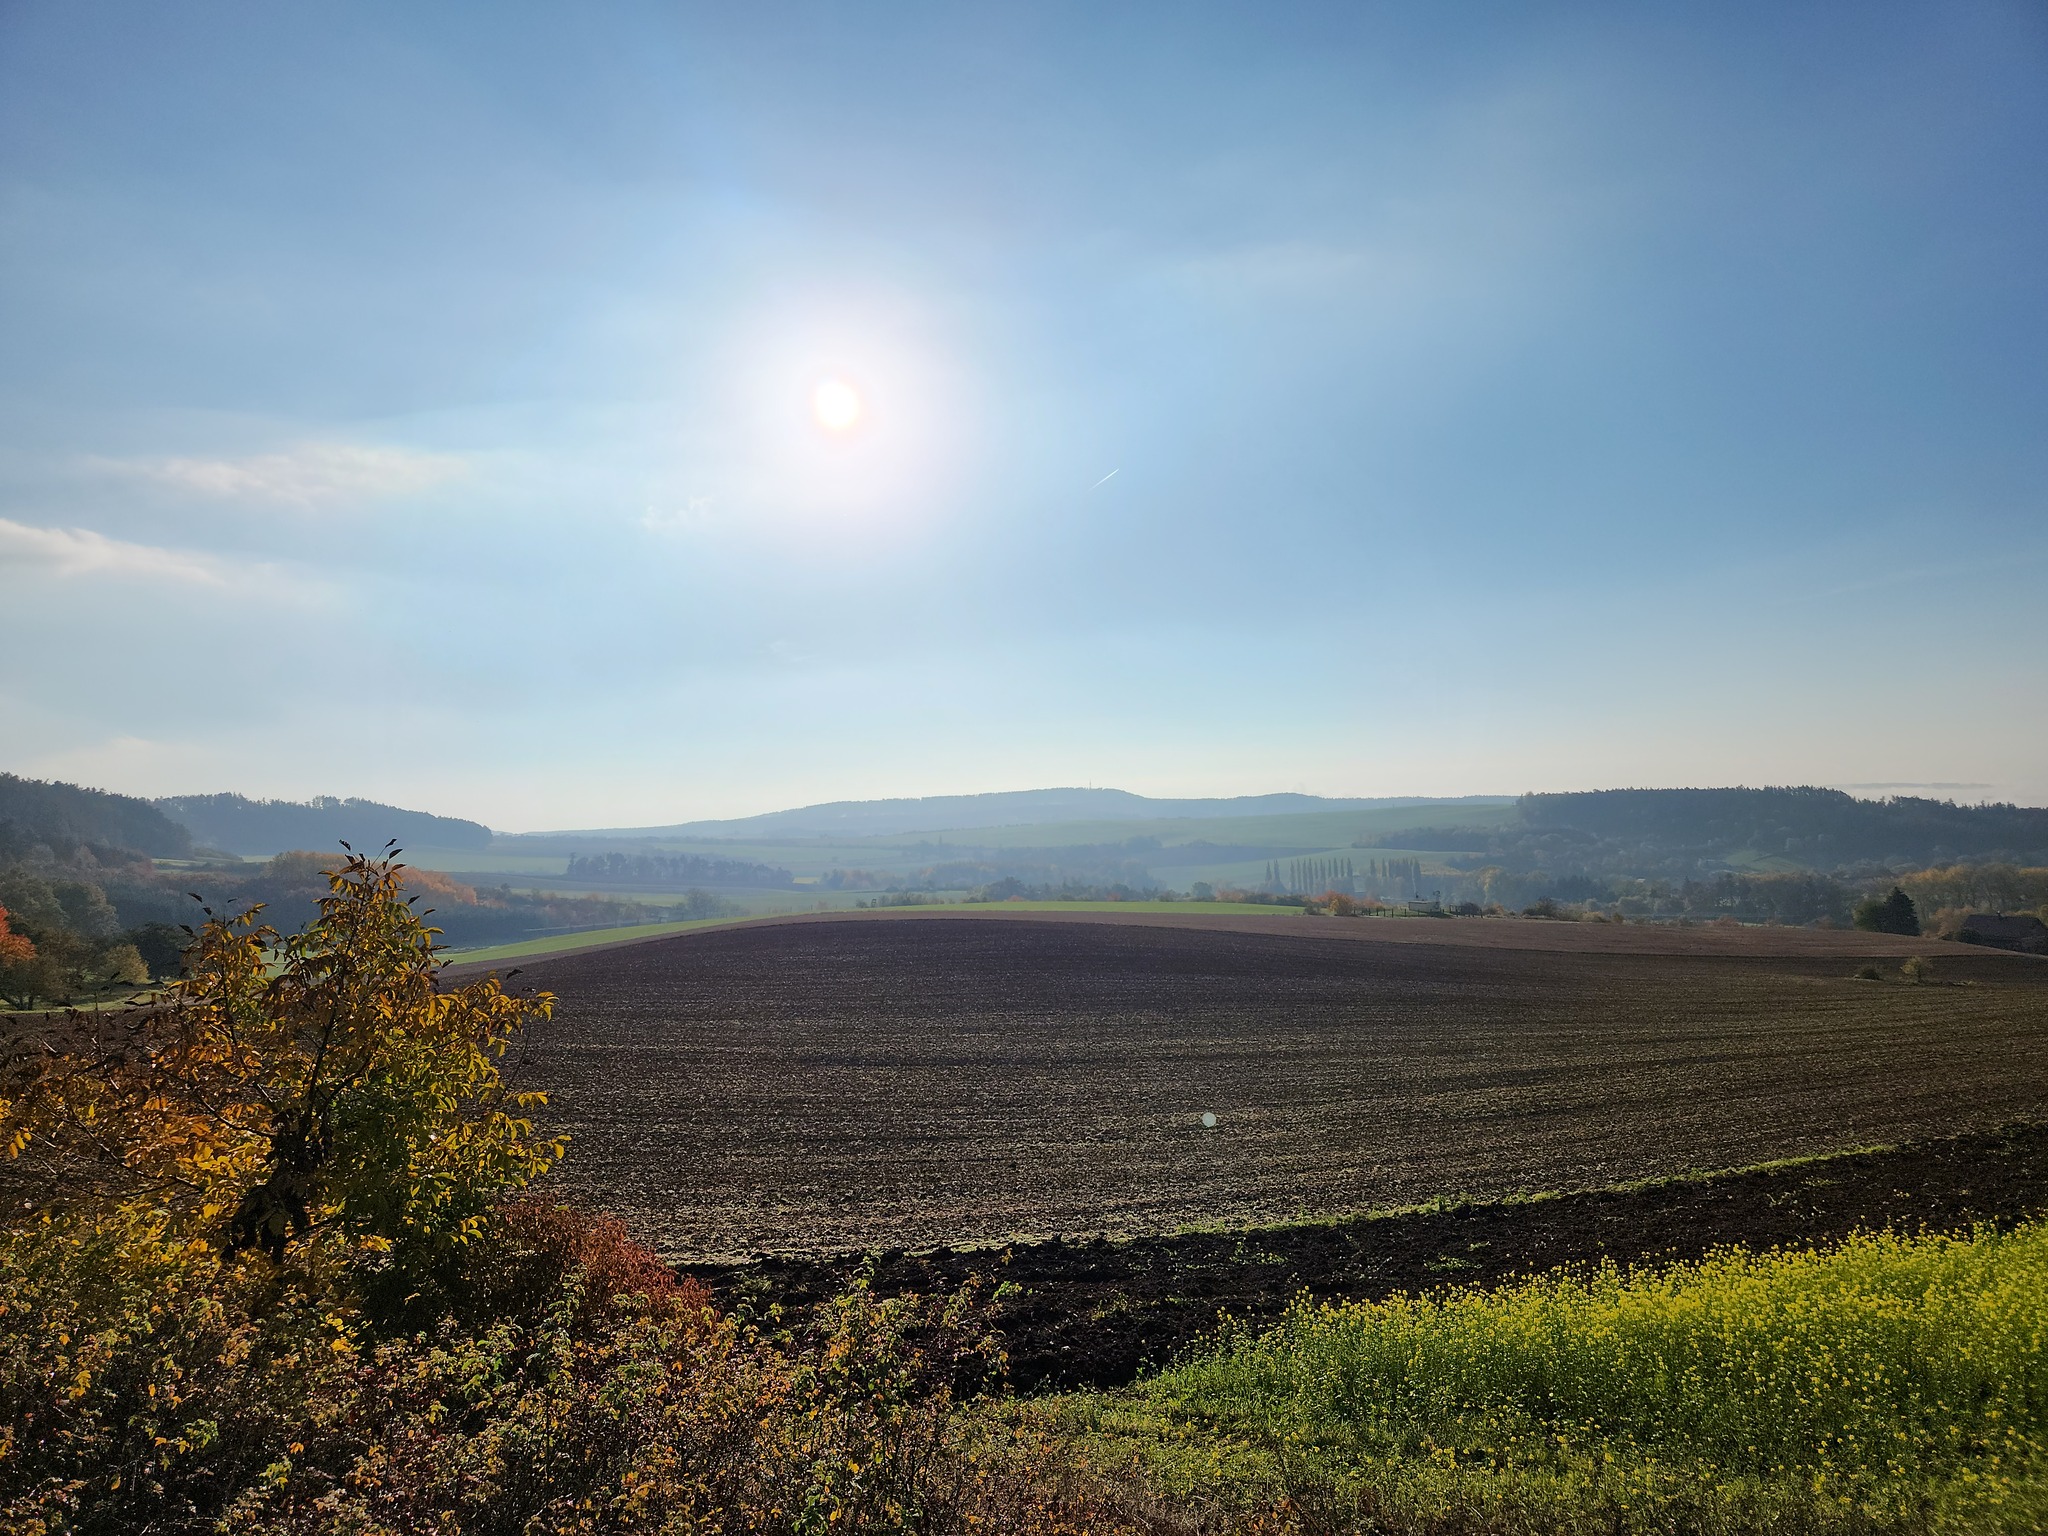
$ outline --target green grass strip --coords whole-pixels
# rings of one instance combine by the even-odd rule
[[[848,909],[836,909],[821,913],[767,913],[736,917],[642,924],[561,934],[489,947],[445,950],[442,957],[449,964],[472,964],[570,953],[593,946],[796,916],[846,916]],[[995,913],[1026,911],[1069,912],[1170,913],[1222,915],[1256,915],[1298,917],[1300,909],[1253,904],[1210,902],[1020,902],[994,903],[949,903],[880,908],[888,912],[922,916],[983,916]]]
[[[713,918],[687,921],[633,925],[549,936],[513,943],[474,949],[451,949],[443,952],[442,959],[451,964],[487,963],[503,960],[569,953],[594,946],[638,939],[653,938],[717,927],[730,927],[759,918]]]

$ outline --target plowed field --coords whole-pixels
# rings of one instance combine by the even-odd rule
[[[514,983],[557,993],[557,1020],[532,1042],[525,1070],[575,1140],[557,1188],[611,1211],[674,1258],[988,1242],[1039,1234],[1161,1233],[1192,1224],[1268,1222],[1467,1193],[1580,1187],[1978,1127],[2048,1112],[2048,963],[1934,943],[1872,945],[1861,936],[1700,929],[1706,954],[1649,933],[1600,950],[1580,925],[1249,920],[1230,924],[951,916],[804,919],[714,931],[530,964]],[[1853,971],[1873,954],[1934,954],[1933,984],[1855,980]]]

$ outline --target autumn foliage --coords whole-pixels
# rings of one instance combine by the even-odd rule
[[[1003,1356],[976,1296],[879,1298],[858,1287],[795,1327],[723,1314],[614,1223],[520,1194],[564,1149],[533,1123],[545,1101],[506,1082],[506,1048],[551,1002],[507,993],[495,978],[446,989],[401,865],[353,857],[331,873],[317,919],[303,934],[277,935],[252,913],[209,920],[163,999],[115,1022],[81,1014],[9,1063],[0,1109],[0,1536],[109,1536],[126,1532],[415,1533],[998,1531],[1065,1533],[1135,1529],[1093,1474],[1021,1423],[958,1410],[954,1391],[999,1384]]]
[[[0,966],[24,963],[34,957],[35,949],[30,940],[10,930],[6,907],[0,907]]]
[[[34,944],[24,935],[13,932],[10,927],[6,907],[0,907],[0,998],[15,995],[22,990],[15,982],[16,974],[26,971],[37,958]]]
[[[507,1045],[526,1024],[546,1016],[552,999],[512,997],[491,977],[444,993],[436,983],[433,936],[402,895],[403,866],[353,857],[334,873],[314,924],[287,938],[256,921],[260,910],[207,923],[161,1003],[99,1033],[89,1047],[18,1064],[0,1107],[9,1156],[32,1158],[59,1203],[145,1200],[177,1232],[236,1251],[259,1248],[280,1263],[290,1243],[336,1236],[376,1251],[460,1243],[475,1235],[497,1196],[532,1181],[561,1151],[561,1142],[536,1135],[529,1116],[544,1097],[507,1088],[498,1066]]]

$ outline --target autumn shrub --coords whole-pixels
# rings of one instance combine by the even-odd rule
[[[520,1197],[501,1204],[479,1236],[436,1264],[381,1267],[366,1285],[366,1312],[384,1334],[416,1332],[449,1320],[483,1327],[507,1319],[534,1320],[548,1313],[572,1284],[580,1297],[577,1320],[601,1319],[614,1301],[638,1297],[637,1305],[660,1314],[693,1315],[711,1304],[710,1292],[696,1280],[682,1278],[630,1235],[619,1220],[540,1200]]]
[[[429,1339],[392,1342],[373,1351],[321,1411],[329,1432],[266,1486],[250,1487],[229,1512],[236,1529],[285,1535],[339,1530],[502,1533],[709,1531],[797,1532],[965,1529],[974,1513],[1028,1512],[1026,1483],[1006,1475],[1001,1444],[956,1415],[941,1380],[949,1369],[910,1340],[920,1325],[947,1335],[946,1303],[878,1299],[858,1288],[835,1302],[812,1338],[786,1344],[735,1318],[614,1303],[608,1326],[584,1333],[566,1321],[578,1301],[571,1288],[559,1313],[528,1327],[510,1323],[473,1333],[449,1327]],[[1033,1529],[1057,1529],[1058,1505],[1042,1503]]]
[[[1039,1430],[955,1403],[1001,1383],[1003,1356],[976,1293],[883,1299],[858,1286],[800,1324],[722,1314],[613,1222],[519,1195],[562,1149],[530,1119],[543,1100],[507,1085],[497,1065],[509,1041],[549,1000],[511,997],[492,979],[443,990],[435,974],[433,933],[413,911],[396,864],[354,858],[332,873],[314,925],[286,938],[248,914],[208,922],[160,1005],[118,1020],[75,1014],[8,1060],[0,1107],[0,1536],[114,1536],[118,1533],[493,1533],[1135,1531],[1110,1490]]]
[[[316,921],[303,933],[283,937],[258,923],[259,909],[207,923],[160,1004],[118,1021],[95,1021],[89,1035],[61,1052],[15,1059],[0,1087],[0,1130],[9,1156],[39,1176],[50,1209],[94,1209],[131,1201],[159,1214],[169,1229],[235,1253],[257,1248],[279,1263],[338,1243],[363,1256],[443,1253],[472,1237],[499,1196],[528,1184],[561,1153],[560,1140],[536,1133],[531,1115],[545,1097],[510,1087],[497,1065],[519,1030],[548,1014],[551,998],[510,996],[492,976],[444,992],[437,983],[433,936],[403,895],[402,866],[356,858],[332,875]]]
[[[613,1224],[587,1225],[529,1206],[475,1241],[567,1262],[558,1283],[518,1294],[525,1309],[494,1318],[447,1314],[419,1333],[381,1333],[352,1305],[347,1273],[285,1275],[261,1253],[231,1254],[134,1219],[38,1221],[0,1236],[0,1532],[97,1536],[147,1530],[312,1533],[824,1532],[1003,1531],[1043,1533],[1161,1529],[1125,1513],[1121,1494],[1040,1429],[958,1407],[952,1382],[987,1383],[1002,1359],[972,1291],[941,1299],[879,1298],[858,1286],[794,1330],[713,1311],[695,1286],[662,1276]],[[604,1289],[645,1279],[649,1289]]]
[[[987,1335],[972,1326],[973,1298],[877,1298],[857,1287],[790,1338],[697,1304],[685,1285],[661,1299],[630,1292],[600,1302],[574,1272],[534,1317],[443,1321],[415,1336],[369,1337],[335,1290],[278,1284],[261,1257],[197,1253],[158,1230],[70,1225],[14,1233],[0,1249],[0,1409],[0,1532],[106,1534],[142,1531],[225,1531],[297,1536],[334,1533],[760,1532],[1113,1531],[1139,1529],[1119,1511],[1116,1494],[1039,1432],[958,1409],[949,1386],[965,1354],[987,1367]]]

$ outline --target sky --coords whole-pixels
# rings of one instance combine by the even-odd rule
[[[0,769],[143,794],[359,795],[517,829],[675,822],[826,800],[1095,784],[1154,794],[1446,795],[1641,785],[1814,783],[2048,804],[2048,9],[2028,3],[1006,5],[258,4],[0,0]]]

